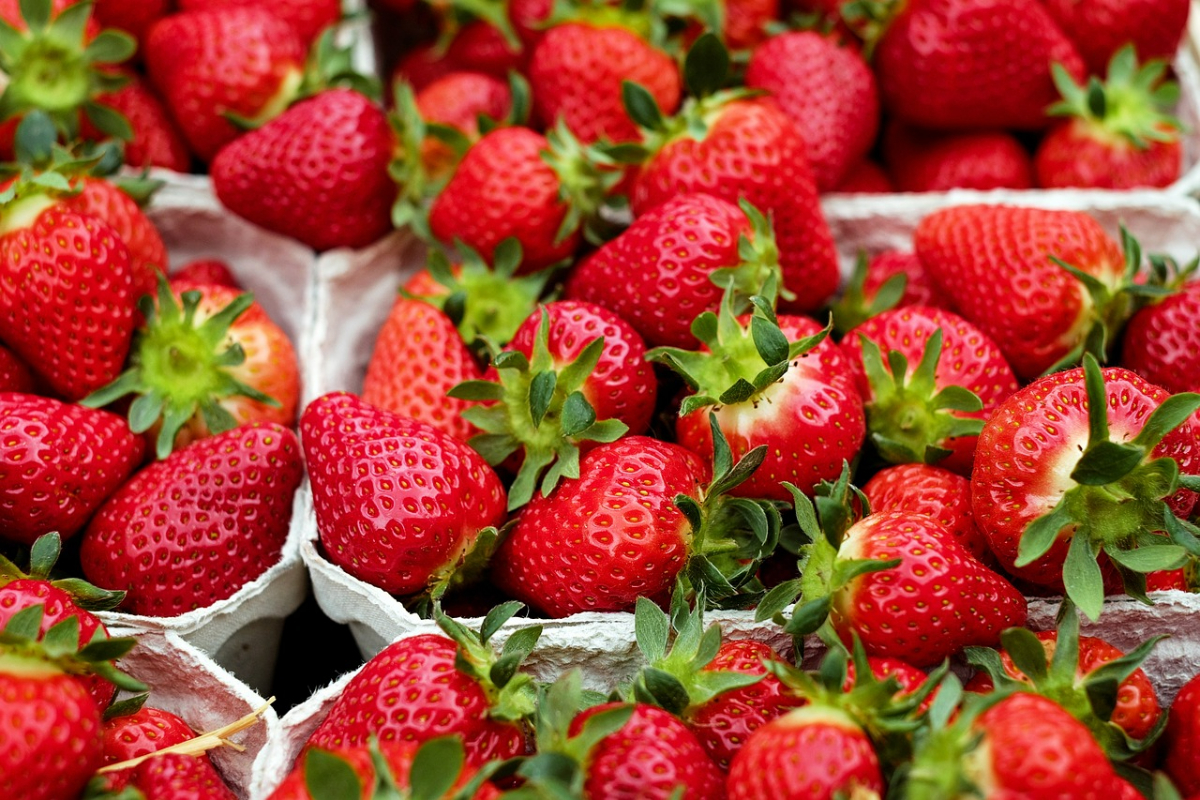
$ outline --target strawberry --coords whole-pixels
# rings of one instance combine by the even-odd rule
[[[744,296],[754,295],[772,274],[779,283],[779,255],[768,222],[747,203],[742,209],[711,195],[689,193],[675,197],[636,218],[630,227],[576,266],[563,289],[566,297],[598,304],[624,317],[653,346],[694,347],[697,341],[690,329],[691,320],[704,311],[718,311],[723,287],[730,281]]]
[[[1063,100],[1050,108],[1049,113],[1068,118],[1050,130],[1039,145],[1034,161],[1039,185],[1050,188],[1074,187],[1121,189],[1168,186],[1182,174],[1181,122],[1167,111],[1178,100],[1179,86],[1163,78],[1168,66],[1165,60],[1150,60],[1139,66],[1132,44],[1121,48],[1110,61],[1106,83],[1094,77],[1084,86],[1077,84],[1059,64],[1054,67],[1054,80]]]
[[[795,295],[782,306],[789,311],[811,311],[820,307],[836,290],[840,277],[833,239],[818,202],[817,187],[807,160],[805,142],[792,121],[771,102],[744,98],[744,94],[714,91],[724,83],[727,56],[711,35],[704,35],[691,49],[685,69],[689,89],[694,96],[675,118],[664,119],[648,93],[627,83],[626,101],[636,122],[644,129],[645,146],[627,147],[623,152],[641,163],[629,200],[636,217],[684,192],[702,192],[735,203],[744,198],[771,220],[779,250],[784,289]]]
[[[928,306],[949,309],[949,302],[934,286],[923,264],[915,254],[901,251],[883,251],[869,258],[861,253],[850,278],[839,299],[831,307],[835,330],[843,334],[889,309],[913,306]]]
[[[185,12],[213,9],[230,9],[240,7],[255,7],[267,10],[273,15],[289,23],[306,46],[314,41],[323,30],[337,23],[342,17],[342,3],[338,0],[179,0],[179,10]]]
[[[1048,588],[1062,588],[1092,620],[1099,615],[1104,593],[1101,571],[1095,560],[1101,553],[1115,563],[1127,590],[1137,596],[1143,591],[1145,572],[1181,567],[1183,560],[1175,547],[1153,548],[1170,540],[1156,535],[1178,515],[1187,516],[1197,499],[1193,492],[1180,489],[1179,473],[1195,473],[1200,452],[1200,427],[1188,418],[1200,405],[1200,395],[1170,395],[1121,367],[1101,370],[1092,357],[1086,355],[1084,368],[1048,375],[1014,394],[997,409],[980,434],[972,483],[972,500],[975,519],[1000,563],[1012,574]]]
[[[123,73],[128,81],[123,87],[100,95],[97,101],[121,113],[129,122],[131,137],[124,145],[124,160],[129,166],[138,168],[157,167],[183,172],[189,172],[191,156],[187,145],[164,104],[144,79],[133,73]],[[84,140],[98,140],[104,138],[104,133],[85,121],[82,132]]]
[[[35,393],[37,385],[33,374],[25,363],[11,350],[0,344],[0,392],[15,392],[29,394]]]
[[[85,530],[80,557],[86,577],[101,587],[120,587],[128,591],[124,607],[132,614],[171,617],[224,600],[261,575],[278,560],[288,532],[294,495],[303,474],[298,443],[292,431],[274,424],[253,424],[197,441],[137,473],[102,506]]]
[[[152,707],[139,707],[136,711],[107,717],[103,724],[103,748],[105,764],[114,764],[134,759],[192,739],[197,735],[182,718],[170,712]],[[106,774],[106,779],[110,788],[121,789],[133,775],[128,769]]]
[[[841,46],[832,38],[813,31],[792,31],[773,37],[755,49],[747,67],[745,82],[749,88],[766,90],[792,121],[807,144],[808,157],[819,191],[826,192],[840,185],[853,165],[861,161],[872,147],[879,127],[880,103],[874,75],[861,55],[854,48]]]
[[[467,764],[477,768],[491,759],[512,757],[526,752],[527,721],[534,712],[534,688],[531,677],[515,669],[533,648],[540,630],[540,625],[513,634],[504,656],[513,655],[508,669],[493,670],[498,660],[488,637],[521,606],[513,602],[494,609],[486,619],[481,634],[473,634],[445,617],[437,618],[448,635],[422,634],[399,639],[368,661],[351,679],[326,716],[309,737],[307,747],[334,748],[363,746],[373,736],[385,745],[392,742],[420,743],[450,734],[462,739]]]
[[[169,12],[170,0],[95,0],[94,7],[95,19],[106,28],[118,28],[128,33],[140,42],[144,41],[145,34],[152,23]]]
[[[1200,747],[1196,747],[1200,739],[1200,677],[1194,676],[1183,685],[1170,707],[1167,726],[1164,734],[1165,750],[1162,766],[1167,775],[1177,784],[1180,791],[1192,794],[1200,792]]]
[[[53,392],[70,400],[78,399],[116,378],[125,360],[134,328],[134,282],[129,251],[112,227],[99,219],[64,207],[57,198],[37,190],[25,190],[21,180],[0,192],[0,280],[7,288],[0,296],[0,337],[47,382]]]
[[[444,579],[473,548],[484,529],[504,522],[506,494],[498,478],[487,464],[471,447],[427,424],[372,407],[351,394],[335,393],[316,398],[304,411],[300,424],[321,543],[328,558],[353,576],[400,596],[417,593]]]
[[[766,800],[773,797],[782,800],[829,800],[843,796],[881,796],[884,786],[879,760],[870,741],[860,725],[849,714],[832,707],[810,705],[792,711],[760,728],[747,740],[730,767],[728,784],[730,800]]]
[[[227,263],[219,259],[197,259],[182,266],[172,271],[169,277],[172,282],[206,285],[216,285],[238,290],[243,288],[241,284]]]
[[[135,433],[147,432],[160,459],[187,443],[246,424],[257,422],[293,425],[299,398],[299,370],[294,349],[286,334],[271,320],[251,295],[218,285],[197,285],[178,280],[169,285],[160,275],[156,306],[146,297],[141,305],[145,319],[131,350],[130,367],[113,382],[84,399],[83,404],[99,408],[131,393],[137,396],[129,408],[129,425]]]
[[[1057,630],[1034,633],[1024,629],[1011,629],[1002,635],[1003,649],[1000,653],[980,647],[967,653],[970,663],[982,668],[965,687],[968,691],[991,692],[996,684],[1011,689],[1033,691],[1054,701],[1084,724],[1110,757],[1124,760],[1152,745],[1163,727],[1157,724],[1162,714],[1151,680],[1139,666],[1160,637],[1156,637],[1128,655],[1101,638],[1079,635],[1079,620],[1074,606],[1067,600],[1060,609]]]
[[[147,800],[176,800],[185,796],[191,800],[237,800],[237,796],[226,784],[207,757],[173,753],[156,756],[146,760],[134,767],[130,786],[138,791]]]
[[[123,419],[113,414],[38,396],[0,392],[0,483],[9,488],[0,501],[0,528],[4,539],[30,545],[42,534],[55,531],[67,539],[81,530],[95,511],[141,463],[145,452],[143,440],[131,432]]]
[[[692,329],[705,344],[699,353],[661,347],[647,354],[652,360],[664,362],[683,375],[693,392],[684,399],[676,426],[677,439],[682,445],[702,455],[714,452],[706,408],[713,405],[716,419],[736,458],[758,446],[765,445],[768,451],[761,467],[734,491],[738,496],[786,500],[789,494],[781,483],[790,481],[809,493],[822,480],[837,477],[843,462],[855,459],[866,431],[861,401],[842,354],[818,323],[804,317],[775,317],[765,299],[758,296],[752,317],[740,320],[732,311],[732,294],[727,292],[718,316],[708,311],[698,317]]]
[[[1081,57],[1039,0],[928,0],[900,5],[897,13],[889,20],[875,48],[874,62],[885,109],[910,124],[937,129],[992,128],[1040,129],[1046,126],[1045,108],[1056,98],[1049,68],[1052,62],[1062,62],[1070,74],[1079,78],[1085,73]]]
[[[887,127],[883,139],[884,162],[896,190],[903,192],[941,192],[959,188],[985,190],[1004,188],[1013,189],[1031,189],[1034,184],[1033,163],[1028,153],[1013,135],[1004,131],[938,132],[918,129],[894,122]]]
[[[640,140],[638,128],[627,114],[622,104],[622,81],[631,81],[644,87],[666,113],[671,113],[680,105],[681,81],[674,60],[642,38],[630,28],[615,24],[590,23],[585,19],[555,25],[544,32],[531,56],[528,73],[534,100],[533,112],[544,127],[553,127],[560,119],[586,145],[602,139],[615,142]]]
[[[458,71],[439,78],[417,92],[414,99],[416,110],[425,122],[452,128],[472,143],[482,135],[479,124],[480,116],[497,121],[508,119],[513,110],[513,94],[509,85],[495,77],[478,72]],[[421,160],[426,171],[433,176],[450,173],[458,157],[449,145],[433,136],[426,136],[421,144]]]
[[[855,165],[850,167],[841,183],[831,191],[838,193],[851,193],[884,194],[894,192],[895,188],[890,178],[878,164],[869,160],[864,160]]]
[[[1200,333],[1193,324],[1200,314],[1200,282],[1186,282],[1179,290],[1157,303],[1141,309],[1129,320],[1123,335],[1122,364],[1150,382],[1171,392],[1200,391],[1200,382],[1196,378],[1200,373]]]
[[[1102,74],[1115,52],[1128,43],[1133,43],[1139,56],[1144,59],[1158,58],[1170,60],[1174,57],[1186,30],[1190,5],[1184,0],[1041,0],[1043,4],[1065,33],[1072,38],[1091,74]]]
[[[305,46],[291,26],[262,7],[210,8],[174,14],[157,21],[150,29],[145,42],[145,60],[150,75],[193,152],[206,162],[212,160],[223,146],[237,138],[240,132],[224,115],[230,113],[261,124],[282,112],[300,85],[305,59]]]
[[[395,144],[385,115],[377,105],[358,92],[347,89],[329,89],[294,106],[261,127],[222,148],[212,163],[213,185],[219,199],[227,208],[261,226],[291,236],[318,250],[340,247],[364,247],[391,229],[390,210],[396,191],[386,171]],[[338,214],[328,214],[331,207],[340,209]]]
[[[983,205],[950,207],[930,214],[920,222],[914,234],[915,250],[940,292],[949,297],[956,312],[978,327],[998,344],[1019,379],[1031,380],[1061,361],[1076,360],[1084,346],[1097,338],[1092,329],[1116,330],[1128,313],[1128,302],[1121,290],[1139,266],[1140,256],[1131,240],[1126,240],[1126,264],[1119,247],[1092,218],[1081,212]],[[1059,266],[1059,262],[1070,265],[1070,271]]]
[[[893,463],[936,463],[959,474],[970,475],[978,432],[1000,403],[1018,390],[1018,383],[998,346],[975,326],[950,312],[924,306],[910,306],[881,313],[849,332],[840,345],[864,399],[870,438],[886,461]],[[907,364],[918,362],[910,373]]]
[[[926,515],[938,521],[969,551],[978,558],[983,558],[987,552],[987,542],[974,523],[971,502],[971,485],[968,479],[941,467],[924,464],[905,464],[885,468],[874,475],[862,489],[873,512],[900,511]]]

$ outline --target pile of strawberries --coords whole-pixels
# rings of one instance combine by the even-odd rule
[[[1141,665],[1155,640],[1127,653],[1079,632],[1079,615],[1102,620],[1106,595],[1200,590],[1200,341],[1197,263],[1180,264],[1076,211],[997,205],[949,205],[921,220],[908,251],[870,254],[844,288],[835,241],[819,201],[822,192],[1047,186],[1166,187],[1182,173],[1182,150],[1167,62],[1182,38],[1188,4],[1173,1],[925,0],[818,4],[813,29],[782,31],[774,2],[612,4],[501,2],[398,4],[381,15],[439,40],[415,43],[397,64],[385,109],[375,80],[353,72],[335,1],[95,2],[0,0],[0,158],[14,160],[0,177],[0,523],[0,728],[0,796],[78,798],[106,756],[96,742],[117,688],[136,690],[109,662],[125,654],[86,608],[165,618],[229,601],[281,558],[298,486],[308,474],[322,557],[443,626],[393,643],[352,678],[274,797],[414,796],[643,798],[1074,797],[1200,795],[1200,688],[1188,686],[1165,715]],[[215,194],[232,213],[319,250],[372,245],[398,226],[430,242],[429,267],[405,284],[376,340],[360,394],[327,393],[302,408],[296,348],[221,263],[195,262],[168,276],[166,247],[136,201],[149,186],[113,176],[122,159],[131,167],[207,168]],[[491,641],[522,607],[533,617],[633,611],[645,669],[604,697],[583,690],[578,672],[545,687],[520,670],[539,628],[512,629],[499,652]],[[828,654],[812,672],[758,643],[724,639],[703,613],[733,608]],[[142,797],[228,797],[207,774],[135,781]],[[1056,631],[1027,631],[1028,596],[1063,597]],[[85,796],[118,796],[119,782],[99,780]],[[446,614],[485,617],[477,635]],[[74,568],[55,567],[61,541]]]

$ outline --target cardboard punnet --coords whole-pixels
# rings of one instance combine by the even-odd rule
[[[823,204],[839,248],[843,269],[847,274],[860,250],[911,249],[911,234],[920,220],[932,211],[953,205],[978,202],[1076,209],[1091,213],[1114,237],[1123,223],[1141,242],[1145,252],[1165,253],[1186,261],[1200,249],[1200,207],[1190,198],[1153,192],[960,192],[932,195],[828,198]],[[331,391],[360,391],[373,344],[400,284],[423,266],[424,246],[407,232],[397,232],[367,249],[331,251],[318,258],[313,330],[304,362],[309,399]],[[497,637],[499,642],[517,626],[543,624],[542,641],[527,663],[538,678],[549,679],[574,666],[584,669],[588,685],[601,689],[631,675],[640,663],[633,636],[633,616],[627,613],[581,613],[559,620],[513,619]],[[436,630],[434,624],[420,619],[387,593],[352,577],[321,556],[315,519],[310,516],[300,552],[310,571],[315,596],[325,613],[335,621],[349,625],[363,656],[370,657],[399,636]],[[1123,599],[1113,599],[1099,629],[1114,632],[1114,643],[1129,647],[1133,631],[1174,634],[1150,663],[1165,696],[1172,697],[1188,671],[1200,670],[1200,623],[1195,615],[1200,599],[1171,592],[1152,610]],[[774,624],[755,624],[750,611],[708,615],[734,637],[762,639],[782,651],[791,644]],[[1036,601],[1032,615],[1042,628],[1051,625],[1056,605]],[[478,619],[467,619],[467,627],[478,627]]]
[[[312,305],[314,254],[301,244],[251,225],[220,207],[206,177],[157,173],[167,181],[147,210],[168,248],[171,270],[198,258],[217,258],[226,262],[236,276],[292,341],[299,359],[303,357]],[[225,601],[175,617],[146,617],[117,612],[101,613],[106,625],[141,630],[173,633],[214,658],[218,663],[261,692],[269,689],[284,619],[299,607],[307,593],[307,575],[298,554],[308,508],[298,492],[295,502],[291,527],[279,562]]]
[[[119,663],[120,668],[151,687],[146,706],[162,709],[178,715],[198,734],[213,731],[248,715],[266,704],[266,700],[222,668],[210,658],[172,632],[159,632],[114,628],[109,631],[112,636],[134,636],[139,642]],[[259,753],[274,739],[279,720],[274,709],[267,707],[256,724],[230,737],[245,750],[223,747],[210,751],[211,760],[232,790],[243,800],[250,797],[252,766]]]

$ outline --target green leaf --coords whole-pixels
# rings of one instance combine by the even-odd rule
[[[1047,675],[1047,656],[1046,651],[1039,639],[1029,630],[1022,628],[1013,628],[1004,631],[1001,635],[1001,642],[1004,649],[1009,655],[1017,669],[1037,683],[1044,681]]]
[[[74,653],[78,651],[80,642],[80,629],[79,618],[70,615],[50,628],[43,637],[43,645],[47,652],[56,657]]]
[[[779,584],[768,591],[759,603],[755,610],[755,621],[760,622],[770,619],[781,613],[799,597],[801,592],[801,579],[792,579]]]
[[[5,626],[4,632],[13,636],[32,641],[37,638],[44,614],[44,605],[39,604],[22,609],[13,615]]]
[[[1177,569],[1185,565],[1189,559],[1187,551],[1181,546],[1165,544],[1139,548],[1132,550],[1122,550],[1115,548],[1107,548],[1105,552],[1111,560],[1132,571],[1142,573]]]
[[[775,365],[789,360],[789,343],[786,337],[778,325],[755,314],[751,320],[751,333],[757,351],[759,355],[767,365]]]
[[[627,80],[622,82],[622,96],[623,102],[629,116],[639,127],[651,131],[660,131],[665,129],[665,121],[657,102],[647,89],[636,83]]]
[[[1072,538],[1063,567],[1063,580],[1067,595],[1091,621],[1095,621],[1100,615],[1104,599],[1103,577],[1090,541],[1086,535],[1077,532]]]
[[[25,164],[43,164],[51,159],[54,147],[58,139],[58,130],[50,116],[40,109],[34,109],[25,114],[18,126],[14,140],[15,151],[18,161]]]
[[[95,127],[102,132],[126,142],[133,140],[133,130],[129,121],[122,113],[111,107],[94,102],[86,102],[83,107],[84,114]]]
[[[689,50],[685,59],[684,70],[685,83],[691,96],[701,98],[714,94],[723,87],[729,73],[730,61],[728,52],[716,34],[708,31],[698,38]]]
[[[113,64],[125,61],[133,56],[137,48],[137,41],[129,34],[113,29],[107,29],[100,32],[86,47],[84,54],[84,58],[94,63]]]
[[[47,579],[61,554],[61,538],[57,531],[38,536],[32,547],[30,557],[30,568],[29,573],[31,577],[39,579]]]
[[[563,403],[561,423],[563,435],[567,437],[576,436],[590,428],[596,421],[596,415],[592,406],[581,392],[576,391],[569,395]]]
[[[459,383],[447,391],[447,397],[477,402],[487,402],[503,400],[504,395],[504,389],[499,383],[482,380],[472,380]]]
[[[312,800],[342,800],[362,797],[362,785],[350,764],[330,752],[314,747],[305,755],[304,770],[305,785]]]
[[[831,597],[822,597],[804,603],[794,609],[792,617],[784,626],[784,631],[793,636],[806,636],[816,631],[825,621],[828,617],[831,606]]]
[[[677,715],[682,713],[690,703],[690,698],[685,687],[676,677],[660,669],[649,667],[642,671],[642,680],[647,691],[654,702],[665,710]]]
[[[1168,398],[1153,412],[1142,429],[1132,443],[1148,451],[1153,449],[1166,434],[1174,430],[1200,408],[1200,393],[1179,393]]]
[[[1130,474],[1144,459],[1146,452],[1143,448],[1128,444],[1120,444],[1106,439],[1088,447],[1080,458],[1070,475],[1071,479],[1083,485],[1100,486],[1115,482]]]
[[[444,736],[429,740],[421,745],[414,758],[409,779],[411,800],[440,800],[452,789],[462,771],[465,758],[462,742],[455,736]]]
[[[666,654],[670,630],[669,620],[665,612],[653,602],[644,597],[637,597],[635,611],[635,637],[639,648],[649,663],[659,662]]]
[[[1088,450],[1092,449],[1102,442],[1108,441],[1110,437],[1108,424],[1107,397],[1103,375],[1096,359],[1089,352],[1083,355],[1083,366],[1085,381],[1085,386],[1089,404],[1089,433]]]
[[[531,379],[529,396],[531,418],[535,428],[539,427],[551,405],[557,383],[558,373],[551,369],[540,372]]]
[[[493,607],[484,618],[480,630],[480,640],[483,644],[487,644],[499,629],[525,606],[519,601],[513,600]]]
[[[31,31],[37,31],[46,27],[52,14],[52,5],[51,0],[20,0],[19,8],[21,16]]]
[[[1066,526],[1076,524],[1065,503],[1061,502],[1052,511],[1035,520],[1027,526],[1018,545],[1018,556],[1015,562],[1016,567],[1026,566],[1044,555],[1053,545],[1059,534]]]

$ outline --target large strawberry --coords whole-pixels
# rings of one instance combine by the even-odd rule
[[[1094,219],[1082,212],[989,205],[954,206],[930,214],[921,221],[914,234],[915,249],[939,290],[949,297],[956,311],[996,341],[1018,377],[1029,381],[1062,360],[1077,359],[1084,348],[1103,350],[1108,332],[1116,330],[1130,311],[1129,300],[1121,290],[1140,266],[1140,254],[1131,240],[1126,240],[1126,256]],[[1062,267],[1058,262],[1070,265],[1072,272]]]
[[[767,90],[794,123],[807,144],[807,153],[819,190],[831,191],[840,184],[849,170],[867,155],[878,132],[880,108],[875,78],[866,62],[854,48],[840,45],[835,38],[812,31],[793,31],[773,37],[754,50],[746,71],[746,85],[751,88]]]
[[[391,229],[390,210],[397,191],[386,170],[396,144],[385,114],[377,104],[355,90],[334,88],[302,101],[260,127],[222,148],[211,164],[214,190],[223,204],[239,215],[263,227],[295,238],[318,250],[340,247],[364,247]]]
[[[741,210],[729,202],[710,195],[689,192],[669,200],[636,218],[629,228],[576,265],[565,286],[566,297],[602,305],[629,321],[651,346],[692,347],[697,343],[690,324],[702,311],[716,312],[719,308],[723,285],[731,284],[745,297],[756,294],[772,275],[779,281],[779,254],[767,219],[746,203]]]
[[[54,531],[67,539],[84,527],[94,511],[112,494],[141,463],[145,450],[143,439],[133,434],[120,416],[39,396],[0,392],[0,485],[7,487],[0,501],[0,538],[31,545],[40,535]]]
[[[1182,170],[1183,148],[1180,131],[1183,124],[1168,111],[1179,95],[1178,85],[1163,78],[1167,69],[1166,60],[1150,60],[1139,66],[1132,44],[1117,51],[1109,65],[1106,82],[1093,77],[1084,85],[1077,84],[1060,65],[1055,65],[1054,78],[1063,100],[1050,108],[1050,113],[1067,118],[1049,131],[1040,143],[1035,158],[1038,185],[1050,188],[1068,187],[1122,189],[1141,187],[1165,187],[1176,181]]]
[[[116,378],[127,356],[134,327],[134,276],[128,248],[113,228],[96,217],[64,207],[59,199],[33,184],[20,179],[0,192],[0,281],[6,288],[0,295],[0,338],[42,376],[54,392],[70,400],[79,399]],[[31,179],[46,183],[54,173]],[[66,188],[64,179],[56,185]]]
[[[289,429],[266,423],[240,427],[196,442],[145,468],[118,490],[94,516],[84,535],[81,556],[85,575],[99,586],[127,590],[124,608],[134,614],[171,617],[211,605],[230,596],[268,570],[279,558],[289,529],[294,495],[303,474],[298,441]]]
[[[1041,0],[1043,4],[1065,33],[1072,38],[1090,73],[1101,74],[1117,50],[1131,42],[1142,59],[1160,58],[1169,60],[1174,57],[1187,28],[1189,4],[1186,0]]]
[[[497,475],[469,445],[426,424],[369,405],[353,395],[335,392],[314,400],[304,411],[300,425],[321,541],[327,557],[353,576],[400,596],[421,592],[448,577],[474,547],[482,530],[504,522],[506,495]]]

